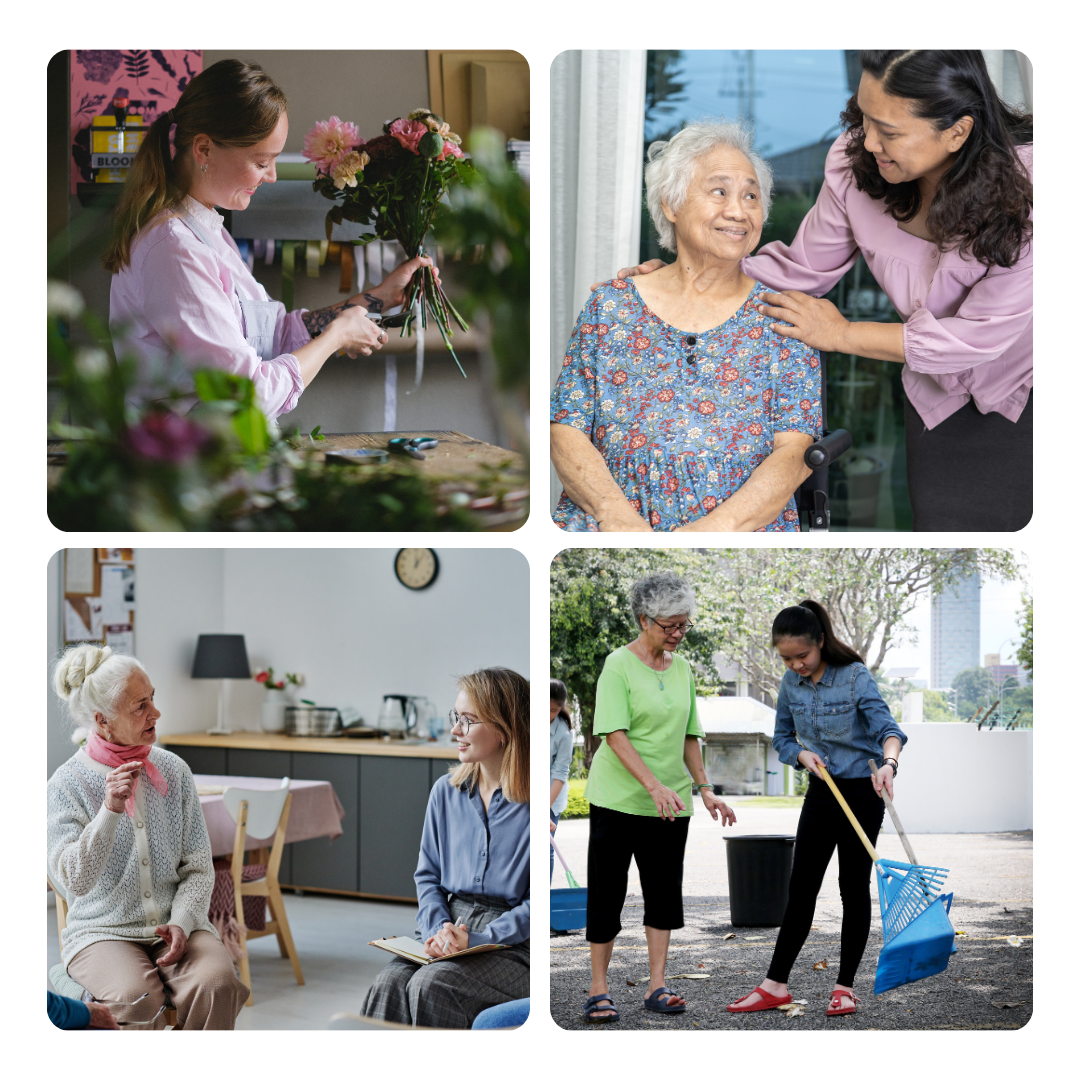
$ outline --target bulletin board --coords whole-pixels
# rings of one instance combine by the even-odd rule
[[[63,564],[63,613],[62,624],[65,646],[72,643],[91,642],[109,646],[115,653],[134,656],[134,622],[136,610],[136,572],[133,548],[79,548],[65,549]]]

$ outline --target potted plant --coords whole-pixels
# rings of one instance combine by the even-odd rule
[[[285,709],[287,704],[293,703],[291,688],[303,685],[304,675],[296,673],[285,673],[284,679],[275,679],[273,668],[266,668],[257,672],[254,677],[255,681],[264,685],[268,692],[260,711],[260,726],[263,731],[269,733],[279,733],[285,730]]]

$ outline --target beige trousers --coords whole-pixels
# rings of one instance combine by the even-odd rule
[[[172,1004],[177,1011],[177,1028],[187,1030],[233,1030],[237,1016],[249,995],[249,990],[238,979],[227,951],[217,937],[206,931],[196,931],[189,937],[187,951],[177,962],[161,968],[155,962],[169,948],[163,940],[152,945],[116,940],[99,941],[80,951],[66,966],[70,976],[89,991],[95,999],[111,1002],[131,1002],[145,992],[149,995],[134,1006],[112,1005],[111,1011],[119,1023],[149,1020],[163,1005],[166,987]],[[163,1014],[152,1024],[121,1028],[130,1031],[160,1030],[165,1026]]]

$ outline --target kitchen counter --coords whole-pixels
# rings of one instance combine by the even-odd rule
[[[375,739],[309,737],[237,731],[230,735],[213,736],[204,732],[160,735],[159,744],[183,758],[194,773],[223,776],[329,781],[343,808],[342,835],[332,842],[325,836],[286,844],[279,873],[281,884],[295,889],[416,902],[415,872],[429,791],[439,777],[446,775],[458,757],[456,749],[444,743],[385,742]]]
[[[211,747],[229,749],[340,754],[431,759],[457,760],[458,753],[456,748],[445,743],[389,741],[367,738],[296,736],[258,732],[236,731],[229,735],[211,735],[204,732],[194,733],[162,734],[157,741],[164,747]]]

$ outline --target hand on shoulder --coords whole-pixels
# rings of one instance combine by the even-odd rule
[[[607,284],[617,288],[626,288],[625,279],[630,277],[646,275],[667,265],[661,259],[653,259],[635,266],[621,268],[614,279],[595,283],[590,286],[590,291],[595,291]]]

